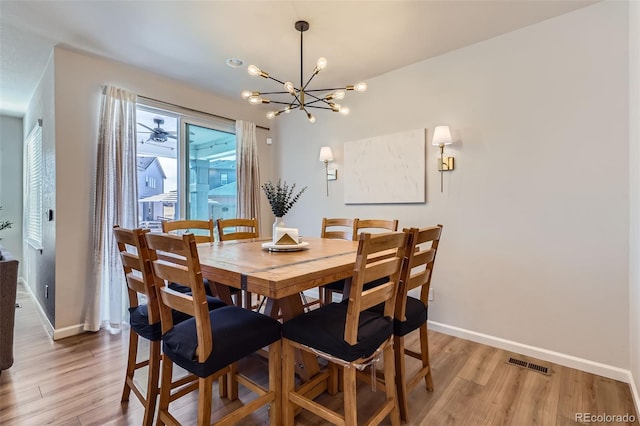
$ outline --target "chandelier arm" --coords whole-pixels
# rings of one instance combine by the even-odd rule
[[[314,72],[311,77],[310,77],[306,83],[302,88],[302,90],[306,92],[306,88],[317,74],[317,72]]]
[[[305,103],[305,105],[309,105],[314,104],[319,102],[323,102],[325,104],[330,106],[331,104],[327,101],[323,99],[319,98],[318,99],[308,102]]]
[[[300,104],[296,105],[295,104],[295,102],[291,102],[275,101],[271,100],[270,103],[274,104],[289,105],[293,105],[298,106]]]
[[[268,79],[269,79],[273,80],[283,85],[285,84],[285,82],[278,80],[280,79],[275,78],[270,75],[269,74]],[[286,93],[288,93],[287,91]]]
[[[333,109],[329,107],[325,107],[312,105],[306,104],[305,107],[319,109],[332,110],[333,112]]]
[[[334,88],[318,89],[313,89],[305,90],[306,93],[313,92],[320,92],[325,91],[327,92],[337,90],[348,90],[344,87],[338,87]]]
[[[271,92],[260,92],[259,91],[260,95],[278,94],[289,94],[289,92],[287,91],[275,91]]]

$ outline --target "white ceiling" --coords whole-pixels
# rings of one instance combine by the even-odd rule
[[[308,20],[311,29],[304,33],[305,79],[312,70],[318,57],[327,57],[329,67],[314,79],[314,88],[344,86],[468,45],[592,4],[597,0],[565,0],[373,1],[26,1],[0,0],[0,113],[20,116],[24,113],[53,47],[57,44],[123,62],[192,84],[228,97],[239,97],[240,90],[278,90],[272,82],[248,76],[246,66],[254,63],[282,81],[291,80],[297,85],[300,77],[300,33],[294,29],[295,20]],[[233,56],[245,60],[245,67],[238,69],[229,68],[224,62]]]

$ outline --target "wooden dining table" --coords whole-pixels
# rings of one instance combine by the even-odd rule
[[[255,294],[267,297],[269,301],[266,314],[274,316],[280,311],[285,321],[305,312],[301,296],[302,292],[332,282],[351,277],[353,273],[358,245],[358,241],[305,237],[303,241],[309,244],[300,251],[273,251],[263,248],[263,243],[270,241],[254,239],[198,244],[198,253],[203,277],[214,283],[219,296],[228,303],[232,302],[228,286],[242,289]],[[304,380],[314,376],[319,370],[317,362],[312,355],[306,353],[300,361],[303,369],[298,372]]]

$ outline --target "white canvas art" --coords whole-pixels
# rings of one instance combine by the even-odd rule
[[[426,199],[426,176],[425,172],[426,148],[426,129],[418,129],[400,133],[382,136],[378,136],[344,143],[344,196],[345,204],[380,204],[403,203],[424,203]]]

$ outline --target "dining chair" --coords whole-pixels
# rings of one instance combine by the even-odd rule
[[[415,228],[403,230],[409,234],[409,240],[405,254],[405,259],[400,278],[400,283],[394,316],[394,352],[396,371],[396,383],[399,401],[400,414],[403,421],[409,422],[408,393],[424,379],[427,390],[432,392],[434,388],[429,356],[427,324],[428,312],[428,295],[435,261],[443,226],[439,224],[437,226],[419,229]],[[405,348],[405,336],[419,328],[420,338],[420,353]],[[420,360],[421,367],[412,377],[407,377],[407,370],[405,366],[405,355]],[[420,288],[419,298],[410,296],[408,292]]]
[[[189,219],[187,220],[166,220],[162,221],[162,228],[163,232],[177,235],[181,235],[185,233],[194,233],[195,239],[197,243],[215,242],[215,224],[213,219],[203,220],[197,220]],[[241,290],[235,288],[212,283],[204,279],[206,293],[209,295],[217,296],[228,302],[235,300],[235,305],[242,306]],[[182,293],[189,290],[174,283],[172,283],[171,288]]]
[[[355,240],[357,233],[356,226],[358,219],[340,218],[329,218],[323,217],[321,231],[321,238],[351,240]],[[332,302],[333,291],[342,293],[344,286],[344,280],[342,280],[319,287],[319,300],[321,305]]]
[[[229,241],[247,239],[258,238],[259,236],[258,223],[256,218],[247,219],[243,218],[232,218],[230,219],[217,219],[215,223],[218,235],[219,241]],[[244,291],[243,294],[243,306],[248,309],[252,309],[254,307],[252,303],[252,297],[251,293]]]
[[[220,241],[227,241],[245,239],[258,238],[259,236],[258,223],[256,218],[247,219],[241,218],[233,218],[229,219],[217,219],[215,223]],[[230,227],[233,230],[229,231]]]
[[[356,385],[356,369],[377,363],[382,354],[384,364],[385,392],[386,400],[376,411],[367,424],[379,424],[388,414],[393,426],[400,423],[394,379],[393,344],[393,314],[401,267],[408,233],[390,233],[378,235],[363,233],[360,237],[349,299],[343,303],[330,303],[285,322],[282,327],[283,345],[283,425],[293,426],[296,407],[308,410],[327,421],[336,425],[356,426],[357,422]],[[309,381],[295,389],[295,360],[294,349],[307,351],[328,361],[328,366]],[[313,400],[313,395],[317,395],[314,389],[325,382],[330,393],[337,392],[337,383],[335,379],[338,367],[343,367],[342,382],[344,401],[344,414],[339,413]],[[364,284],[382,277],[390,277],[385,283],[367,291],[363,290]],[[367,310],[381,303],[385,304],[382,313]]]
[[[353,240],[357,233],[356,225],[359,219],[337,218],[329,218],[323,217],[321,232],[321,238]]]
[[[213,380],[229,375],[230,385],[228,391],[230,400],[238,399],[238,382],[257,394],[257,398],[235,409],[216,421],[215,425],[231,425],[248,416],[264,405],[270,404],[270,421],[272,426],[279,425],[281,416],[281,399],[279,390],[281,347],[281,325],[277,320],[250,310],[231,305],[209,311],[204,307],[205,293],[195,237],[191,233],[180,236],[148,233],[145,237],[151,253],[168,252],[172,255],[166,259],[152,261],[152,267],[158,298],[162,327],[162,347],[164,354],[161,370],[161,382],[157,425],[180,424],[169,410],[171,402],[198,389],[197,425],[211,425],[212,393]],[[236,362],[268,346],[269,361],[269,384],[267,389],[241,374],[238,370]],[[197,376],[197,384],[189,382],[172,390],[167,384],[171,381],[174,363]],[[168,282],[176,282],[192,289],[192,295],[186,295],[172,291],[168,286]],[[191,319],[176,324],[170,313],[172,309],[191,315]]]
[[[214,222],[212,219],[204,220],[195,220],[190,219],[186,220],[162,220],[162,231],[165,233],[177,234],[176,235],[187,233],[193,233],[197,243],[214,242]]]
[[[429,355],[427,326],[428,308],[428,296],[434,264],[442,230],[442,224],[431,227],[418,229],[414,228],[402,230],[409,235],[403,264],[400,276],[400,283],[397,296],[394,315],[394,352],[396,376],[396,382],[401,420],[409,422],[408,393],[424,379],[427,391],[434,391]],[[419,329],[420,352],[416,352],[405,347],[405,336]],[[405,362],[405,356],[417,359],[421,362],[420,368],[408,378]],[[370,309],[378,313],[383,312],[383,305],[378,305]],[[410,296],[409,292],[416,289],[420,289],[419,297]],[[371,375],[363,374],[365,379]]]
[[[357,218],[353,220],[351,240],[356,241],[358,237],[363,231],[372,232],[396,232],[398,228],[398,220],[368,219],[359,219]],[[345,283],[346,285],[345,279],[325,285],[322,289],[323,293],[321,300],[326,301],[323,303],[330,303],[333,299],[333,293],[343,294],[344,298]],[[383,277],[372,283],[367,283],[366,288],[374,286],[385,280],[387,278]]]
[[[150,264],[151,258],[144,235],[150,231],[146,229],[125,229],[116,225],[113,229],[114,236],[119,250],[126,281],[129,301],[130,331],[127,366],[126,370],[125,381],[121,402],[128,402],[131,390],[144,406],[143,425],[151,425],[153,420],[157,396],[159,391],[158,382],[160,369],[161,353],[160,347],[161,333],[160,313]],[[135,372],[148,365],[146,392],[141,389],[134,380]],[[137,361],[139,336],[143,338],[149,342],[148,359],[141,361]],[[207,298],[208,309],[215,309],[226,305],[219,299]],[[174,322],[178,323],[190,317],[177,312],[172,312]],[[146,303],[139,303],[139,294],[145,297]]]

